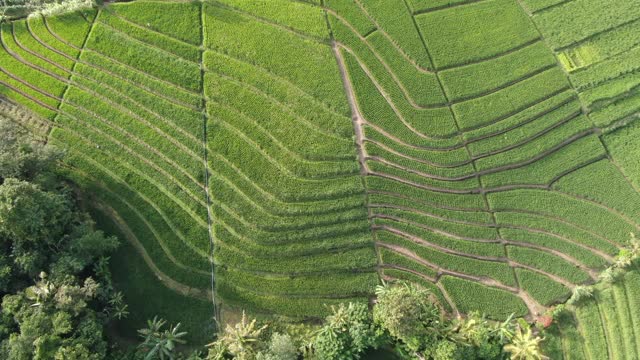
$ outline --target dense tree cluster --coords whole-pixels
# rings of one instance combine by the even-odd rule
[[[0,358],[16,360],[41,359],[103,359],[107,356],[108,345],[103,334],[104,326],[110,318],[125,316],[127,311],[122,298],[112,287],[107,255],[118,246],[118,240],[95,229],[89,216],[79,209],[74,191],[56,176],[54,167],[63,154],[51,146],[36,142],[10,122],[0,119],[0,193],[0,295],[2,299],[2,309],[0,321]]]
[[[268,325],[258,326],[256,320],[249,321],[244,314],[241,321],[234,326],[228,325],[223,335],[211,345],[207,360],[237,359],[242,360],[294,360],[300,358],[314,360],[347,360],[363,358],[367,352],[381,348],[391,349],[396,359],[471,360],[498,360],[502,359],[525,360],[544,359],[539,346],[542,340],[526,322],[509,319],[501,323],[490,322],[475,312],[464,318],[448,319],[430,291],[412,284],[400,283],[392,285],[386,284],[378,288],[377,299],[372,312],[367,304],[348,303],[332,308],[332,313],[315,332],[292,336],[276,332],[270,333]]]

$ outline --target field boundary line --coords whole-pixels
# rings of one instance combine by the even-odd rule
[[[83,41],[82,46],[78,50],[77,55],[74,60],[72,67],[69,70],[69,75],[66,82],[64,90],[62,94],[61,99],[56,108],[56,114],[53,119],[53,122],[56,123],[60,113],[60,110],[64,102],[69,89],[72,86],[70,81],[74,74],[76,66],[85,48],[89,38],[93,30],[95,23],[101,9],[98,9],[95,15],[92,20],[88,30]],[[53,128],[52,126],[47,136],[47,142],[52,133]],[[25,20],[28,32],[31,33],[28,23],[28,20]],[[12,32],[15,40],[15,33],[12,25]]]
[[[202,158],[203,164],[204,186],[204,194],[206,199],[207,219],[207,231],[209,243],[209,255],[211,275],[211,298],[213,310],[213,318],[216,327],[216,331],[220,331],[220,311],[217,303],[216,294],[215,267],[214,255],[215,243],[215,235],[213,229],[213,214],[211,208],[211,199],[209,185],[209,177],[210,173],[208,155],[208,124],[209,118],[207,114],[207,100],[205,94],[205,88],[204,84],[205,76],[204,53],[205,53],[206,33],[205,28],[206,24],[204,7],[205,5],[205,0],[200,0],[200,31],[201,43],[200,50],[201,54],[200,59],[200,80],[202,116],[203,136],[202,140],[203,150]]]
[[[149,268],[164,286],[184,296],[201,299],[202,300],[209,299],[205,292],[200,289],[190,287],[173,279],[160,270],[139,240],[126,223],[114,209],[100,201],[95,201],[92,204],[104,212],[116,223],[118,227],[124,234],[127,241],[133,246]]]
[[[156,228],[140,211],[137,207],[110,189],[108,185],[104,184],[102,181],[97,179],[93,176],[75,167],[69,166],[75,173],[81,173],[83,177],[92,179],[99,186],[106,191],[112,194],[127,207],[137,216],[141,219],[143,223],[147,226],[157,241],[154,243],[160,244],[162,251],[170,262],[177,267],[188,271],[203,274],[202,270],[191,268],[184,264],[175,257],[166,244],[164,238],[160,236]],[[78,153],[78,156],[85,157],[82,153]],[[202,256],[202,254],[195,252],[200,256]]]

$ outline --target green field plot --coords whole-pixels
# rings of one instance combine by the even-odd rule
[[[555,50],[557,58],[566,71],[570,71],[570,79],[586,106],[593,111],[592,118],[595,125],[604,128],[610,127],[614,129],[636,119],[640,110],[640,99],[637,95],[638,78],[637,74],[640,64],[638,32],[640,28],[640,2],[633,0],[622,0],[605,2],[589,0],[577,0],[560,4],[535,14],[531,17],[543,35],[547,44]]]
[[[323,39],[328,32],[321,8],[281,1],[274,7],[261,7],[249,2],[227,2],[230,7],[205,4],[204,15],[206,40],[204,90],[208,119],[207,129],[208,161],[212,174],[209,184],[217,249],[215,253],[217,289],[223,303],[260,313],[273,313],[298,318],[307,316],[320,317],[329,311],[328,305],[338,303],[338,299],[346,296],[365,302],[377,283],[376,258],[364,207],[364,187],[360,178],[347,102],[331,47]],[[292,6],[305,7],[295,18],[287,18]],[[341,287],[334,287],[334,278],[341,278]],[[297,31],[319,38],[312,40]]]
[[[636,359],[640,353],[637,341],[637,336],[640,307],[637,300],[638,288],[640,277],[637,267],[633,268],[614,284],[603,284],[596,287],[595,296],[591,299],[574,307],[570,307],[568,311],[563,314],[560,322],[551,329],[558,336],[561,343],[551,347],[546,352],[555,359]]]
[[[176,304],[195,341],[207,341],[213,333],[207,314],[230,314],[227,320],[243,310],[258,316],[281,316],[295,321],[323,319],[338,302],[370,302],[381,279],[414,281],[430,289],[451,315],[479,310],[498,321],[513,313],[530,319],[567,300],[574,286],[592,284],[629,242],[630,233],[640,234],[640,79],[639,0],[335,0],[313,1],[283,0],[141,1],[109,4],[86,12],[2,22],[0,34],[0,95],[42,117],[36,123],[23,115],[25,126],[67,152],[61,172],[93,201],[102,228],[122,236],[126,244],[117,255],[115,277],[137,315],[118,326],[133,327]],[[630,275],[576,309],[556,331],[562,338],[548,345],[562,359],[637,359],[640,318],[636,275]],[[146,305],[142,291],[167,299],[167,304],[155,299]],[[583,342],[585,351],[569,355],[565,350]],[[611,324],[624,326],[615,333]]]
[[[530,25],[526,15],[516,2],[511,0],[489,0],[415,16],[422,32],[426,43],[432,54],[436,68],[445,68],[493,58],[523,46],[539,38],[539,34]]]

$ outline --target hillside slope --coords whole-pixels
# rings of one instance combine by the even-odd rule
[[[92,196],[100,209],[117,223],[138,256],[168,288],[212,305],[202,312],[216,313],[214,302],[226,309],[245,308],[256,314],[316,318],[325,315],[332,303],[368,300],[380,279],[407,279],[429,286],[453,314],[480,309],[494,319],[541,314],[547,306],[564,301],[576,285],[593,283],[640,225],[640,164],[637,159],[638,79],[636,49],[637,0],[617,0],[613,2],[537,0],[426,1],[422,0],[271,0],[268,7],[246,0],[221,0],[197,2],[137,1],[59,17],[35,18],[1,25],[0,94],[39,113],[53,129],[47,140],[68,150],[66,175]],[[595,12],[611,12],[612,17],[594,17]]]

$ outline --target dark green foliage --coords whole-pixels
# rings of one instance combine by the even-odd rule
[[[52,171],[59,154],[48,145],[42,147],[3,122],[2,126],[8,130],[0,151],[2,159],[15,154],[12,164],[2,169],[0,189],[0,293],[3,297],[0,324],[0,357],[4,359],[105,359],[108,347],[103,335],[103,327],[112,316],[122,317],[129,313],[120,295],[115,293],[108,268],[108,254],[118,246],[117,239],[95,230],[88,215],[79,210],[73,193]],[[33,286],[29,285],[39,276],[39,280]],[[38,183],[28,181],[47,179]]]
[[[316,354],[320,360],[343,359],[359,359],[364,352],[369,348],[376,348],[378,344],[378,335],[374,326],[373,317],[366,304],[357,304],[351,303],[348,305],[341,304],[337,307],[333,307],[333,313],[327,317],[325,325],[319,330],[314,343]]]

